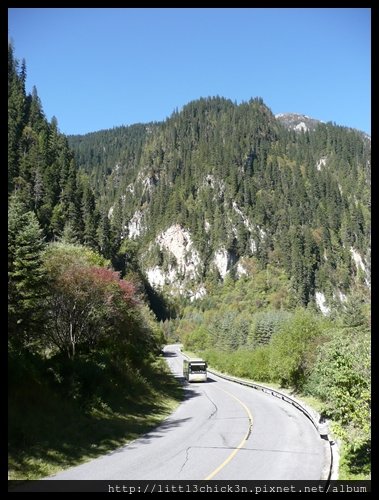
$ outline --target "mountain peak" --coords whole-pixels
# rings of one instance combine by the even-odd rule
[[[306,115],[302,114],[294,113],[281,113],[275,115],[275,118],[281,122],[285,127],[291,130],[299,131],[303,131],[314,130],[321,121],[310,117]]]

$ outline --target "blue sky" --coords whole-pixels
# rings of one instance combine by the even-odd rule
[[[297,112],[322,120],[353,127],[371,134],[371,10],[366,8],[266,8],[191,8],[10,8],[8,12],[8,36],[13,42],[17,59],[26,59],[28,93],[36,85],[47,119],[57,116],[59,129],[66,134],[80,134],[121,125],[163,120],[192,100],[202,97],[220,95],[239,103],[260,96],[274,113]]]

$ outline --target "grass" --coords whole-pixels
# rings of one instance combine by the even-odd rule
[[[98,397],[83,406],[83,401],[65,397],[35,373],[21,384],[11,386],[9,394],[9,406],[8,479],[15,480],[40,479],[97,457],[128,443],[157,426],[173,411],[182,399],[182,388],[169,372],[164,359],[157,359],[153,365],[134,377],[128,376],[117,382],[113,380],[115,386],[113,391],[105,397]]]

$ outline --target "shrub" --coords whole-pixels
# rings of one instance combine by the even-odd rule
[[[299,310],[289,319],[283,323],[279,330],[273,337],[270,346],[270,355],[271,377],[273,381],[277,381],[283,386],[292,386],[297,389],[301,388],[305,381],[307,373],[310,369],[310,360],[312,357],[312,351],[315,339],[321,336],[321,326],[319,321],[314,314],[304,310]]]

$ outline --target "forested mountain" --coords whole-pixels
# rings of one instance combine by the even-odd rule
[[[371,140],[359,131],[291,113],[276,118],[260,97],[238,105],[222,97],[202,98],[189,103],[162,122],[124,126],[80,136],[65,136],[59,131],[56,117],[48,123],[35,87],[30,95],[25,92],[26,64],[15,59],[12,46],[8,44],[8,311],[10,458],[12,474],[23,479],[46,476],[45,462],[57,469],[94,454],[94,440],[100,452],[122,443],[126,432],[134,436],[136,422],[143,415],[151,426],[151,415],[168,412],[167,402],[181,398],[156,358],[163,342],[180,341],[186,348],[203,354],[214,367],[237,375],[277,384],[315,396],[322,402],[324,415],[335,420],[335,433],[344,441],[344,477],[365,478],[370,474],[370,247],[371,206],[370,202]]]
[[[329,299],[343,296],[356,281],[369,284],[370,254],[370,140],[359,131],[313,120],[313,129],[294,128],[276,118],[260,97],[238,105],[221,97],[199,99],[188,104],[161,123],[124,127],[68,138],[80,170],[88,175],[90,185],[100,193],[99,209],[108,214],[115,233],[122,238],[131,238],[137,241],[139,264],[152,285],[158,288],[162,286],[191,297],[205,295],[209,282],[221,280],[229,273],[236,277],[248,273],[247,259],[254,257],[262,268],[272,264],[283,268],[292,281],[292,288],[298,303],[305,305],[318,298],[320,306],[325,296]]]

